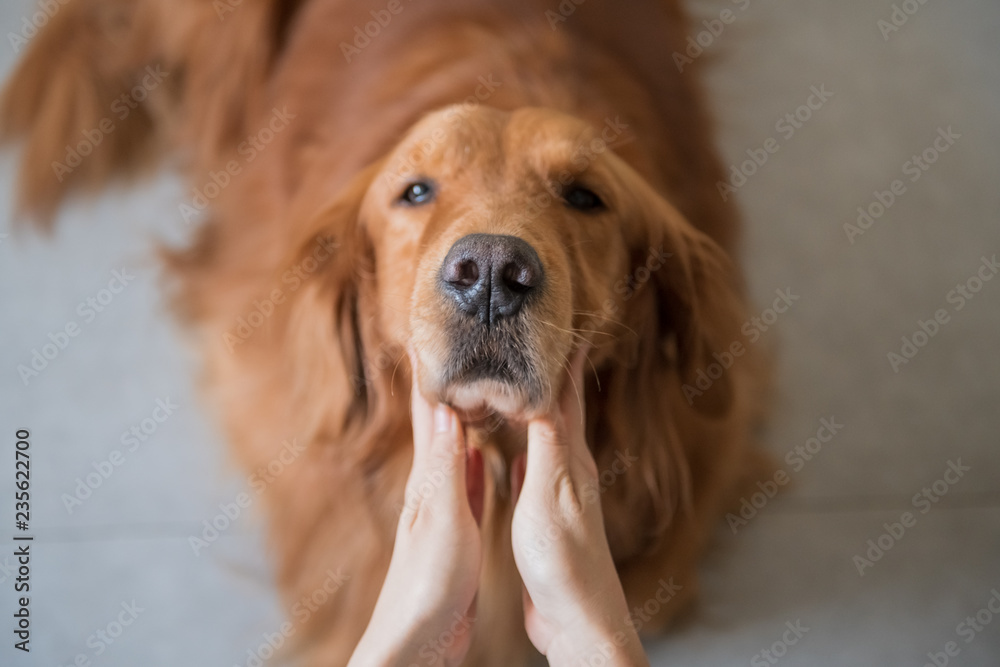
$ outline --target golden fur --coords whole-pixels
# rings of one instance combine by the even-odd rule
[[[631,606],[640,607],[670,578],[684,588],[651,618],[635,619],[645,633],[662,629],[696,594],[696,564],[716,521],[753,467],[749,441],[761,379],[748,354],[690,403],[681,388],[738,338],[743,309],[740,282],[730,259],[737,239],[736,214],[714,191],[721,174],[692,72],[677,73],[670,54],[683,50],[684,18],[676,0],[588,1],[558,21],[559,2],[539,0],[406,3],[348,63],[343,49],[386,3],[331,0],[213,2],[193,0],[77,0],[63,7],[32,44],[7,86],[0,115],[5,136],[25,139],[20,188],[22,210],[47,220],[72,188],[96,186],[170,149],[180,155],[196,188],[235,160],[240,169],[214,199],[190,249],[167,256],[181,313],[201,333],[209,386],[240,464],[250,472],[268,466],[289,437],[309,444],[304,454],[266,488],[267,510],[280,588],[289,607],[321,586],[328,570],[340,570],[350,578],[297,632],[308,664],[344,664],[364,628],[388,563],[411,455],[408,349],[418,352],[420,385],[430,396],[449,397],[437,383],[450,334],[447,306],[433,285],[443,257],[456,239],[476,231],[521,236],[535,248],[546,269],[546,290],[533,309],[525,344],[545,387],[540,399],[523,407],[521,417],[542,410],[558,391],[561,364],[582,339],[594,344],[586,388],[589,439],[599,470],[611,471],[601,495],[608,537]],[[514,665],[526,657],[520,588],[509,545],[508,465],[525,446],[522,422],[508,407],[504,415],[467,414],[472,439],[487,461],[484,571],[469,665]],[[52,166],[152,64],[168,72],[164,82],[64,179],[54,179]],[[403,209],[392,203],[413,175],[433,175],[441,194],[432,206]],[[568,210],[559,199],[564,186],[583,181],[602,197],[608,210],[591,214]],[[250,162],[239,145],[270,123],[277,110],[290,120]],[[623,470],[614,461],[626,453],[637,461]]]

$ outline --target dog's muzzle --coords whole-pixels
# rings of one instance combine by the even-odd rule
[[[439,273],[439,290],[454,306],[449,332],[451,351],[447,362],[444,383],[466,402],[474,401],[480,393],[485,403],[528,406],[535,402],[541,394],[541,383],[538,372],[539,363],[533,333],[536,327],[528,316],[531,302],[540,295],[546,273],[535,249],[523,239],[510,235],[470,234],[456,241],[445,257]]]

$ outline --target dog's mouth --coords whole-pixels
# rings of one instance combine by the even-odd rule
[[[523,238],[513,235],[477,232],[464,235],[454,241],[440,262],[434,264],[432,281],[435,307],[430,316],[422,314],[415,323],[426,332],[419,339],[429,342],[422,386],[463,413],[471,415],[492,414],[516,420],[530,417],[541,408],[545,400],[544,341],[540,335],[539,305],[546,297],[546,270],[535,248]]]
[[[470,420],[482,419],[497,416],[510,420],[521,420],[542,404],[542,382],[540,376],[540,364],[536,361],[535,346],[529,343],[524,326],[511,325],[483,330],[462,328],[455,332],[450,354],[444,365],[440,385],[442,398]]]

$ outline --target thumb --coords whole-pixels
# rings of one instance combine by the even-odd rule
[[[530,420],[528,427],[528,441],[523,480],[520,485],[520,491],[524,494],[534,494],[552,487],[553,482],[568,474],[571,452],[569,443],[565,436],[565,430],[562,426],[562,417],[557,413]]]
[[[443,404],[431,405],[414,384],[411,396],[414,453],[412,467],[407,485],[408,501],[415,493],[422,503],[438,495],[451,500],[460,499],[466,503],[466,452],[464,432],[459,419],[451,408]]]
[[[555,406],[548,414],[530,421],[528,427],[527,467],[522,488],[528,489],[539,483],[551,486],[562,475],[570,476],[571,460],[575,457],[585,461],[592,459],[586,444],[584,429],[585,415],[583,401],[583,369],[589,346],[582,346],[575,354],[566,370],[561,394]]]

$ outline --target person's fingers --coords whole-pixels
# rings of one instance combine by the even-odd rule
[[[467,496],[466,463],[467,456],[463,429],[457,416],[451,408],[443,404],[438,404],[433,409],[433,432],[429,439],[429,444],[422,454],[423,464],[421,468],[435,487],[441,486],[450,490],[449,497],[460,498],[465,502]],[[420,458],[421,452],[417,450],[416,455]]]
[[[522,582],[522,605],[526,626],[530,626],[534,624],[534,617],[537,612],[526,586]]]
[[[420,391],[414,371],[411,392],[411,417],[413,429],[415,453],[424,451],[433,431],[433,407],[425,398]]]
[[[528,427],[528,449],[523,488],[527,488],[537,482],[550,484],[562,474],[570,475],[572,458],[592,461],[585,439],[583,370],[589,346],[583,346],[576,351],[567,368],[562,390],[555,409],[548,414],[530,421]]]
[[[545,651],[552,639],[554,630],[547,620],[539,612],[526,587],[522,584],[522,605],[525,631],[533,645],[541,651]]]
[[[421,500],[426,500],[444,490],[446,497],[454,500],[459,497],[465,502],[468,494],[466,472],[466,448],[463,428],[457,416],[451,408],[443,404],[433,405],[421,394],[415,378],[411,390],[411,416],[413,427],[413,444],[414,448],[413,463],[410,475],[408,495],[416,493]]]
[[[562,417],[550,414],[530,421],[528,427],[528,441],[524,476],[519,490],[523,493],[545,493],[556,487],[557,482],[569,479],[571,457],[570,448],[560,422]]]

